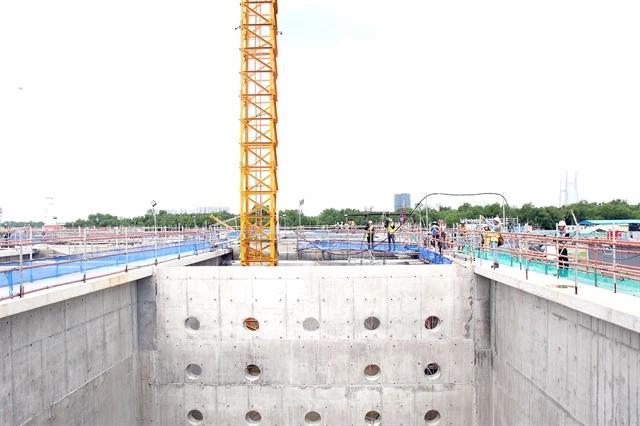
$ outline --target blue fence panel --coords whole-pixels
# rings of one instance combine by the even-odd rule
[[[426,249],[428,248],[420,247],[419,252],[420,258],[429,262],[433,264],[452,264],[452,261],[436,252]]]
[[[341,250],[368,251],[367,243],[363,241],[351,242],[340,240],[327,240],[325,241],[298,241],[297,246],[298,250],[312,249]],[[377,252],[397,252],[402,253],[413,252],[418,253],[419,245],[412,245],[398,244],[394,247],[389,247],[389,243],[379,243],[374,244],[372,251]]]
[[[30,260],[23,260],[22,282],[27,283],[50,278],[54,278],[75,273],[109,267],[122,266],[136,262],[141,262],[146,265],[155,262],[156,252],[155,246],[144,246],[133,249],[117,249],[101,252],[87,253],[87,258],[84,262],[84,255],[67,255],[48,259]],[[158,245],[157,254],[159,258],[167,256],[190,255],[199,252],[210,251],[212,248],[210,242],[201,240],[197,243],[193,241],[171,243]],[[19,268],[21,262],[10,262],[1,264],[4,271],[0,271],[0,288],[7,287],[11,289],[10,294],[14,294],[13,289],[20,284],[20,270],[7,271],[6,269],[12,269]],[[217,242],[213,248],[228,248],[228,240],[224,239]]]

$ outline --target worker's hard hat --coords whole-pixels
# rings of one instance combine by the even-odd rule
[[[562,227],[566,226],[566,224],[564,220],[561,220],[560,222],[559,220],[558,227]]]
[[[500,223],[500,218],[499,216],[495,216],[493,219],[493,221]]]
[[[373,223],[372,220],[369,220],[368,223]]]

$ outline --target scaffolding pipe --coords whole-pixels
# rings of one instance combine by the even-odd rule
[[[129,247],[128,238],[128,229],[129,228],[125,229],[125,272],[128,272],[128,245]]]
[[[19,281],[20,289],[20,297],[24,297],[23,271],[23,240],[22,229],[19,234],[20,241],[19,242],[19,266],[20,270],[19,277],[20,283]]]
[[[87,229],[85,226],[84,231],[83,238],[84,242],[83,259],[82,265],[83,277],[82,281],[85,282],[86,280],[86,270],[87,250]]]
[[[612,232],[612,242],[613,240],[612,248],[612,259],[613,279],[613,290],[615,294],[617,291],[617,286],[616,265],[616,225],[614,222]]]
[[[578,247],[576,243],[574,251],[575,253],[575,263],[574,282],[574,294],[577,295],[578,293]]]

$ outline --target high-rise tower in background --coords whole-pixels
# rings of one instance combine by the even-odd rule
[[[394,211],[397,211],[403,207],[407,208],[411,207],[411,205],[410,194],[406,193],[403,193],[399,194],[394,194]]]
[[[566,206],[579,202],[578,188],[577,177],[578,176],[577,169],[574,173],[573,181],[569,180],[569,171],[567,170],[564,184],[564,188],[561,180],[560,186],[559,207]]]

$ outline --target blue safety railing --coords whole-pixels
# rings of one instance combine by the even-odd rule
[[[31,283],[41,280],[60,277],[71,274],[78,273],[109,267],[127,266],[133,263],[138,267],[153,264],[157,258],[188,256],[200,252],[209,251],[216,248],[228,248],[228,240],[224,239],[217,242],[212,245],[210,241],[187,241],[158,244],[156,253],[155,245],[148,245],[129,248],[87,253],[85,259],[84,254],[68,255],[59,256],[52,258],[32,260],[23,260],[21,267],[19,262],[0,263],[0,289],[9,287],[9,296],[14,296],[16,285]]]

